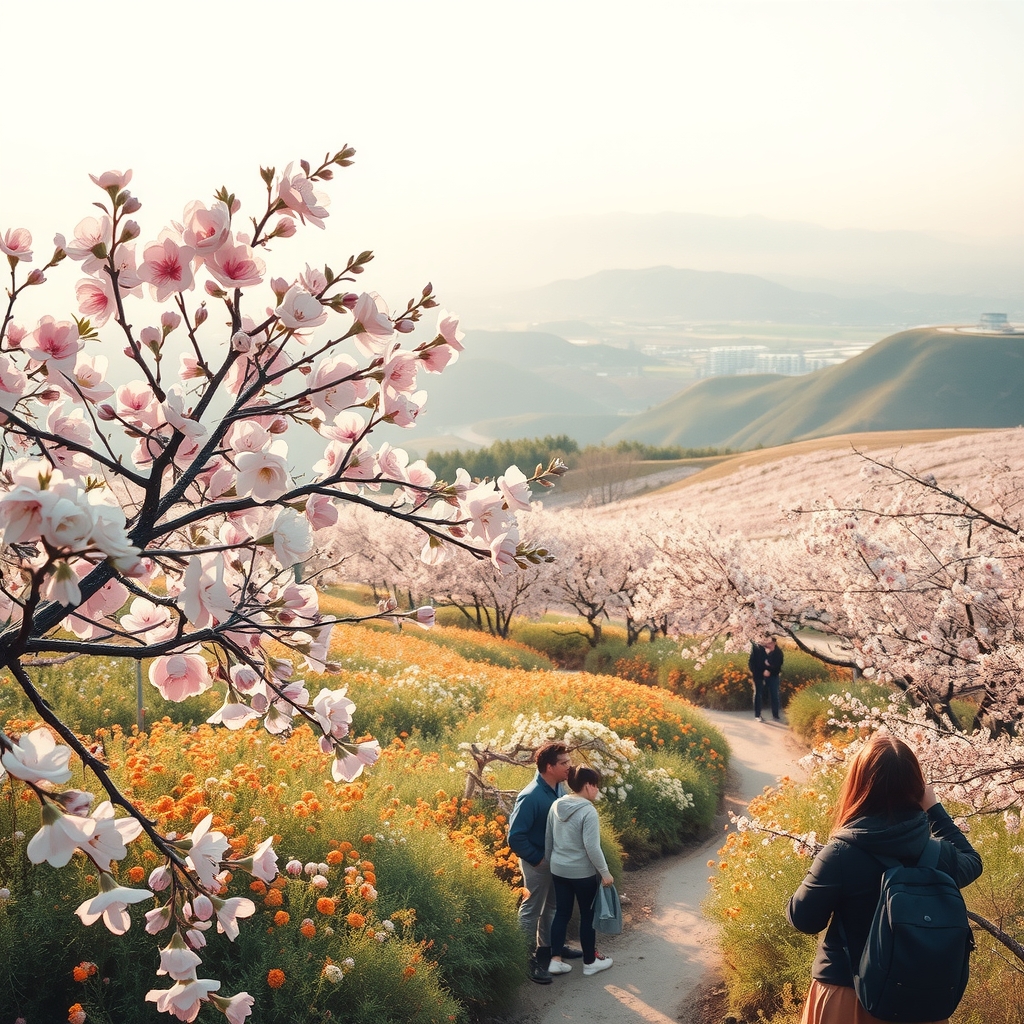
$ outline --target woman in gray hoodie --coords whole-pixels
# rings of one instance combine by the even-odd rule
[[[547,821],[544,857],[550,866],[556,899],[556,910],[551,929],[552,949],[562,949],[575,902],[580,907],[580,940],[583,951],[583,973],[590,976],[612,966],[611,957],[596,957],[596,934],[593,923],[593,906],[599,883],[607,886],[614,883],[601,847],[599,815],[594,805],[600,786],[600,774],[591,767],[575,767],[569,768],[568,783],[571,793],[556,800],[551,807]],[[571,966],[553,955],[549,968],[551,974],[569,973]]]

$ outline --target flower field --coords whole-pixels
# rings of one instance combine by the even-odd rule
[[[345,686],[357,706],[352,735],[375,734],[384,748],[377,765],[354,783],[335,782],[306,725],[285,739],[250,726],[229,732],[203,723],[223,700],[216,688],[184,704],[168,704],[146,684],[148,733],[135,730],[134,670],[107,660],[79,658],[68,665],[38,669],[42,689],[109,764],[113,778],[164,833],[187,834],[208,816],[240,859],[273,836],[282,874],[269,884],[240,871],[226,880],[228,895],[251,898],[256,910],[232,944],[212,932],[202,958],[229,991],[244,990],[255,996],[254,1021],[463,1021],[486,1003],[503,1004],[525,976],[526,950],[516,920],[518,866],[505,841],[507,819],[500,803],[463,797],[469,765],[464,744],[512,729],[525,710],[546,728],[555,713],[603,734],[617,733],[622,771],[600,804],[611,864],[639,863],[698,834],[714,813],[728,763],[725,742],[691,707],[669,693],[610,676],[505,667],[530,660],[527,648],[455,629],[427,633],[339,625],[329,652],[339,675],[309,678],[309,685]],[[140,906],[126,935],[85,927],[69,912],[96,892],[87,860],[74,872],[28,863],[22,847],[39,826],[39,805],[5,780],[0,815],[0,942],[8,953],[0,969],[0,1024],[60,1021],[84,1012],[89,1022],[165,1020],[146,998],[153,952]],[[0,684],[0,717],[12,735],[38,724],[15,685]],[[114,870],[120,884],[142,883],[158,859],[139,841]],[[496,762],[486,779],[496,790],[515,791],[530,780],[531,769]],[[101,793],[74,761],[72,785]],[[41,965],[52,984],[38,986]]]

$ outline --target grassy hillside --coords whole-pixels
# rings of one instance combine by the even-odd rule
[[[705,379],[648,412],[636,416],[611,434],[607,440],[636,439],[652,444],[709,445],[741,449],[782,444],[788,441],[854,432],[952,428],[993,428],[1019,425],[1024,419],[1024,336],[958,334],[934,328],[920,328],[894,334],[848,362],[801,377],[754,376]]]

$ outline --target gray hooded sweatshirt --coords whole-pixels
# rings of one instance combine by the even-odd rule
[[[567,878],[587,878],[597,873],[603,877],[609,874],[607,862],[601,849],[599,815],[593,803],[584,797],[571,794],[556,799],[549,811],[546,828],[545,855],[552,874]]]

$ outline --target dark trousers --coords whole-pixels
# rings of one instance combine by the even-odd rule
[[[774,675],[766,678],[755,679],[754,694],[754,708],[755,716],[761,716],[765,690],[767,689],[770,699],[772,714],[774,719],[780,719],[780,675]]]
[[[565,943],[567,927],[572,916],[574,903],[578,902],[580,913],[579,935],[585,965],[595,962],[596,934],[593,923],[593,906],[600,880],[596,874],[583,878],[569,878],[552,874],[556,903],[556,909],[551,928],[551,947],[553,955],[559,955]]]

